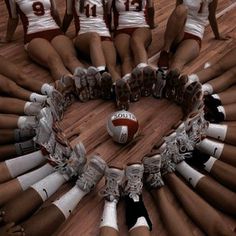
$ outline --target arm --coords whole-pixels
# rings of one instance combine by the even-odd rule
[[[67,0],[66,3],[66,9],[63,20],[61,28],[63,32],[66,32],[67,31],[70,24],[73,18],[72,7],[72,2],[71,0]]]
[[[209,15],[208,17],[210,25],[215,36],[215,39],[222,40],[226,40],[230,38],[231,37],[226,36],[226,37],[220,35],[217,22],[216,17],[216,9],[218,4],[218,0],[213,0],[209,5]]]
[[[18,17],[16,18],[11,18],[9,17],[7,25],[7,29],[5,38],[1,38],[0,41],[2,43],[6,43],[12,41],[13,37],[17,27],[19,19],[18,21]]]
[[[154,14],[155,15],[154,5],[152,0],[147,0],[147,14],[148,24],[152,30],[153,29],[155,28]]]
[[[54,1],[55,0],[51,0],[51,4],[52,8],[53,17],[59,27],[61,27],[61,20],[57,9],[56,4]]]

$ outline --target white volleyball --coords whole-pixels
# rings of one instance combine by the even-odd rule
[[[107,131],[114,141],[119,143],[124,144],[132,140],[137,136],[139,128],[139,124],[137,119],[133,113],[123,110],[122,110],[111,114],[108,119],[107,122]]]

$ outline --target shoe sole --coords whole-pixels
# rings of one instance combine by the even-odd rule
[[[159,68],[156,72],[156,76],[153,86],[153,96],[156,98],[162,98],[163,96],[163,91],[166,84],[166,81],[165,74],[164,70],[160,69]]]
[[[96,99],[100,97],[100,88],[98,82],[100,79],[101,81],[101,76],[98,70],[94,67],[89,67],[87,71],[87,80],[88,86],[90,97],[90,99]]]
[[[101,86],[100,84],[101,90],[101,95],[102,99],[106,100],[110,100],[112,97],[111,91],[112,89],[112,79],[110,74],[106,72],[105,71],[102,75],[101,82]]]
[[[119,110],[127,110],[129,109],[130,97],[130,91],[128,83],[122,79],[116,81],[116,85],[115,89],[116,93],[116,98],[117,106]]]
[[[146,66],[145,68],[144,66],[143,73],[143,85],[141,91],[141,95],[145,97],[150,96],[152,94],[153,84],[155,80],[155,72],[150,66]]]
[[[143,75],[142,70],[136,67],[132,72],[130,78],[129,77],[128,82],[130,89],[131,93],[130,96],[130,100],[133,102],[139,101],[139,100],[141,96],[141,92],[142,80]]]

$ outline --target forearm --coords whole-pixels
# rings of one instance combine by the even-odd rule
[[[213,18],[213,16],[209,18],[210,25],[214,34],[215,38],[215,39],[219,39],[220,37],[218,26],[217,21],[215,17],[215,15]]]
[[[153,5],[152,7],[148,7],[147,9],[147,13],[148,25],[149,25],[151,29],[155,28],[155,24],[154,19],[155,11]]]
[[[10,18],[8,19],[7,30],[5,40],[8,42],[12,41],[12,39],[13,37],[18,24],[18,20],[19,22],[18,18]]]
[[[63,22],[61,28],[63,32],[66,32],[67,31],[70,24],[73,18],[73,15],[68,15],[66,12],[63,19]]]

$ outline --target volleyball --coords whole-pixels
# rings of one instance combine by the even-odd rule
[[[134,139],[137,135],[139,130],[139,124],[137,119],[133,113],[123,110],[122,111],[118,111],[110,115],[107,121],[107,130],[109,134],[115,142],[122,144],[128,143],[129,142]]]

